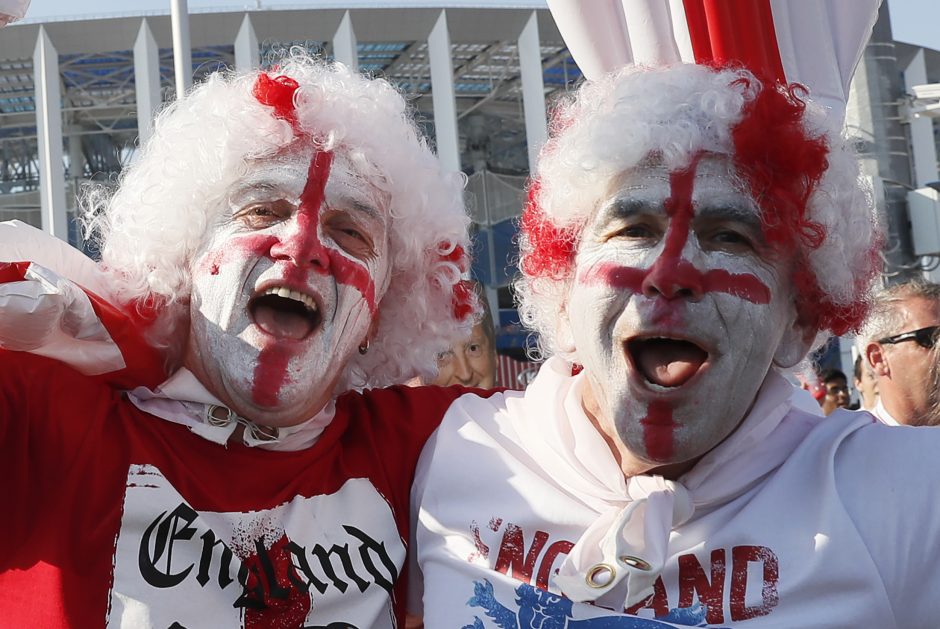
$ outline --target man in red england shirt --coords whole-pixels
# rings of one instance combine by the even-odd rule
[[[348,393],[434,373],[436,354],[470,332],[474,300],[461,284],[467,235],[458,177],[445,175],[407,115],[404,100],[390,85],[294,53],[274,74],[214,75],[158,117],[155,132],[113,195],[90,194],[86,216],[101,248],[101,266],[89,269],[82,258],[36,249],[28,257],[87,284],[84,292],[41,264],[4,264],[0,271],[0,493],[7,503],[7,523],[0,544],[0,625],[24,627],[392,627],[401,622],[408,493],[418,452],[456,391],[425,390],[419,406],[411,388]],[[160,360],[148,360],[147,346],[161,348]]]

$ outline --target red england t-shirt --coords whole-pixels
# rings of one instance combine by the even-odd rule
[[[341,395],[334,419],[311,448],[296,452],[271,451],[234,444],[219,446],[192,433],[188,428],[152,416],[134,407],[122,394],[53,361],[21,353],[0,353],[0,492],[7,506],[0,544],[0,627],[155,627],[175,629],[205,627],[390,627],[402,624],[405,581],[402,577],[408,532],[409,492],[418,453],[461,388],[394,388]]]

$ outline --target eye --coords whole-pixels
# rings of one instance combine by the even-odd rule
[[[452,350],[449,350],[442,352],[437,355],[437,361],[439,366],[443,366],[447,364],[454,358],[454,354]]]
[[[622,225],[618,228],[615,228],[607,238],[619,238],[634,241],[651,241],[660,239],[662,236],[662,230],[657,226],[649,222],[641,221]]]
[[[474,343],[476,342],[467,344],[466,349],[467,354],[471,357],[478,357],[482,355],[483,351],[483,347],[481,343]]]
[[[706,232],[701,239],[705,247],[712,250],[721,251],[732,253],[740,253],[755,252],[757,249],[753,238],[742,229],[731,228],[727,227],[720,227]]]
[[[361,225],[346,213],[341,211],[333,211],[324,216],[323,223],[324,232],[330,238],[344,251],[357,258],[363,260],[372,259],[375,255],[374,245],[368,228]]]
[[[249,229],[258,230],[274,225],[288,219],[294,210],[294,206],[286,200],[282,200],[258,202],[252,203],[239,210],[232,217]]]

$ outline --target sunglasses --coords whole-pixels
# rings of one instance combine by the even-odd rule
[[[895,344],[913,340],[920,346],[925,349],[931,349],[936,343],[940,334],[940,326],[931,326],[915,330],[884,338],[878,340],[878,343],[885,344]]]

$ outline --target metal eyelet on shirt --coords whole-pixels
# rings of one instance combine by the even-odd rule
[[[604,563],[600,563],[594,565],[588,572],[585,578],[587,584],[591,587],[597,589],[604,588],[610,585],[614,580],[616,576],[616,570],[614,566]]]
[[[645,571],[649,571],[653,568],[648,562],[638,557],[626,555],[618,557],[620,562],[628,566]]]
[[[205,406],[205,418],[207,423],[212,426],[219,427],[225,427],[236,421],[238,417],[236,413],[230,409],[218,405],[210,404]],[[217,410],[222,412],[223,417],[218,417]]]

